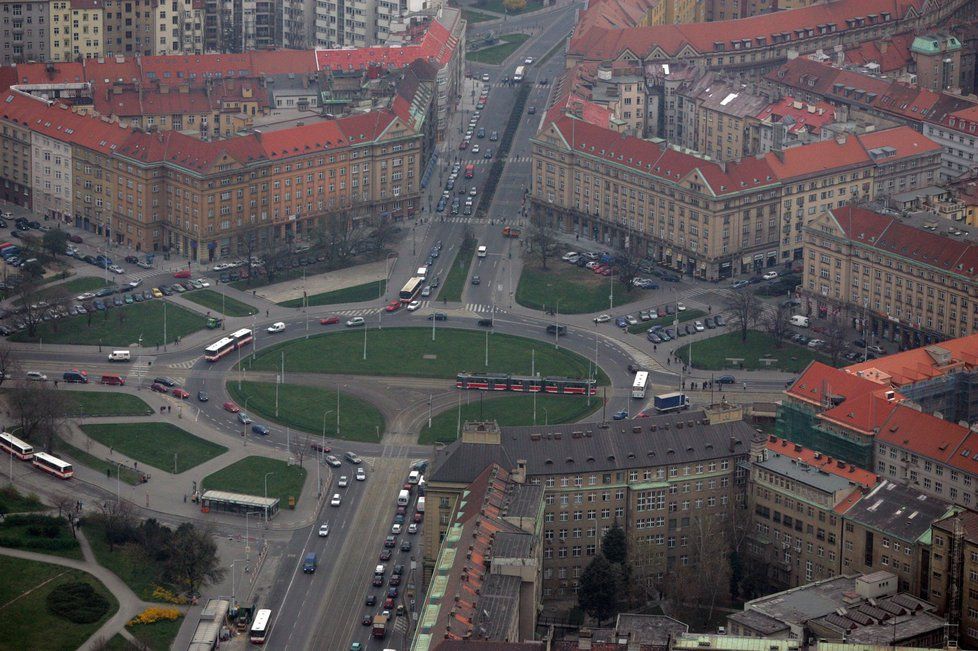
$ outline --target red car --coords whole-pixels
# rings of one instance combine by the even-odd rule
[[[330,316],[320,320],[320,325],[328,325],[337,324],[340,322],[340,318],[337,316]]]
[[[151,386],[151,390],[157,392],[166,394],[169,390],[164,385],[157,383],[153,383]]]
[[[458,148],[459,150],[463,150],[467,149],[468,145],[468,141],[466,140],[462,140],[459,144]]]
[[[173,277],[179,279],[186,279],[191,277],[191,273],[189,269],[185,269],[177,271],[173,275]]]
[[[227,411],[231,413],[236,413],[240,412],[240,408],[233,402],[229,401],[223,404],[223,408]]]
[[[611,276],[613,273],[613,268],[611,267],[606,267],[599,273],[603,276]]]
[[[184,399],[184,400],[188,399],[190,395],[187,391],[179,387],[172,390],[172,395],[180,399]]]
[[[321,443],[315,442],[311,442],[311,448],[316,451],[320,452],[327,453],[331,452],[331,447],[322,445]]]
[[[416,523],[421,523],[423,519],[423,514],[420,512],[415,512],[413,516],[413,522]]]
[[[72,242],[78,244],[83,243],[83,239],[80,236],[76,235],[70,235],[68,239]]]
[[[395,312],[401,308],[402,304],[399,300],[393,300],[384,308],[388,312]]]

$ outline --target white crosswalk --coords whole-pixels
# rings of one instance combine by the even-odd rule
[[[199,358],[195,358],[193,359],[184,361],[170,364],[166,365],[170,368],[190,369],[195,365]]]
[[[128,374],[131,377],[135,377],[139,378],[144,377],[148,374],[149,365],[139,357],[131,368]]]
[[[494,311],[498,313],[503,313],[504,311],[501,307],[496,306],[494,310],[494,306],[490,305],[474,304],[466,304],[465,309],[472,312],[479,313],[490,313]]]

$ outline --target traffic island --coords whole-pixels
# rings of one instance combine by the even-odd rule
[[[292,465],[284,461],[257,456],[246,457],[204,478],[202,484],[203,491],[219,491],[279,499],[280,508],[286,508],[298,502],[307,476],[307,471],[301,464],[301,460],[304,455],[300,454],[295,457],[300,460],[300,465]],[[310,463],[317,463],[313,458]]]

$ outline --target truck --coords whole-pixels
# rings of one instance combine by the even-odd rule
[[[386,634],[387,617],[381,614],[374,615],[372,627],[372,637],[379,639],[383,639]]]
[[[520,229],[507,226],[502,229],[502,236],[510,238],[519,238],[521,234]]]
[[[659,413],[668,413],[668,412],[688,409],[690,404],[687,396],[682,392],[672,392],[654,396],[654,408]]]

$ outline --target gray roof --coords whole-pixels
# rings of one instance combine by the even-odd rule
[[[617,634],[621,636],[632,633],[631,640],[644,644],[667,647],[669,642],[688,632],[688,625],[670,617],[661,615],[649,615],[624,613],[618,615],[616,629]]]
[[[745,605],[745,610],[754,610],[786,623],[800,625],[809,620],[827,615],[843,605],[845,593],[854,591],[856,575],[838,576],[753,600]]]
[[[905,593],[889,597],[877,598],[872,605],[867,600],[859,604],[840,604],[841,610],[816,619],[810,622],[819,634],[825,634],[818,627],[834,631],[851,643],[864,644],[884,644],[912,640],[922,635],[943,629],[945,621],[932,613],[934,607]]]
[[[746,610],[739,612],[733,613],[728,616],[728,620],[736,622],[744,626],[765,636],[774,634],[789,629],[788,625],[781,621],[765,614],[754,610]]]
[[[840,491],[856,485],[843,477],[828,473],[818,468],[792,458],[775,453],[770,453],[765,461],[755,462],[755,465],[827,493],[834,494]]]
[[[492,555],[494,559],[531,559],[534,555],[534,544],[535,538],[534,534],[519,532],[503,532],[501,531],[496,533],[492,548]]]
[[[510,518],[534,518],[539,515],[544,496],[544,487],[539,485],[514,483],[509,496],[509,505],[506,510],[505,517]]]
[[[436,452],[429,477],[429,481],[469,483],[490,463],[497,463],[505,469],[515,469],[517,460],[526,460],[527,476],[620,470],[690,463],[747,453],[753,429],[743,421],[709,424],[702,411],[606,423],[582,423],[548,426],[502,427],[500,445],[467,443],[460,439]]]
[[[905,541],[915,541],[929,530],[932,523],[942,517],[948,510],[948,504],[933,497],[928,496],[908,486],[888,481],[883,481],[847,511],[845,517],[860,524]]]
[[[478,610],[473,627],[474,632],[473,637],[479,637],[498,640],[505,638],[510,629],[510,625],[513,619],[518,614],[521,579],[516,576],[492,573],[486,579],[478,599]]]

